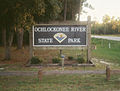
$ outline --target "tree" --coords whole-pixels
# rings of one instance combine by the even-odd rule
[[[0,15],[1,27],[4,32],[4,46],[6,50],[5,53],[5,59],[8,59],[6,60],[10,59],[10,48],[12,44],[13,38],[13,34],[14,26],[13,28],[14,24],[14,14],[15,16],[13,9],[14,11],[14,7],[12,7],[13,3],[8,0],[3,0],[5,1],[2,0],[0,3],[1,9],[0,7],[0,12],[2,12]],[[7,34],[8,37],[6,37]]]
[[[34,19],[36,23],[48,23],[49,21],[53,21],[57,19],[60,13],[62,8],[62,4],[60,0],[44,0],[45,7],[44,8],[44,14],[40,15],[36,13],[34,15]]]
[[[23,45],[23,38],[24,30],[30,30],[32,25],[35,23],[34,20],[34,19],[33,15],[36,14],[39,16],[40,15],[44,13],[46,11],[44,10],[45,8],[44,0],[25,0],[17,2],[16,3],[16,7],[17,5],[16,12],[18,14],[16,18],[16,25],[17,39],[17,49],[21,49]]]
[[[46,22],[50,20],[56,19],[59,14],[60,11],[61,13],[61,4],[59,0],[11,0],[13,1],[7,0],[1,0],[0,3],[0,13],[1,11],[0,16],[1,26],[0,26],[4,33],[2,34],[4,34],[5,50],[6,50],[5,59],[10,59],[10,48],[12,44],[13,36],[14,31],[17,32],[18,36],[18,48],[21,48],[22,46],[23,38],[23,34],[24,30],[31,30],[31,26],[32,26],[36,23],[34,22],[38,23],[42,21],[42,22]]]
[[[42,3],[37,4],[39,3],[36,2],[40,0],[11,0],[13,1],[7,0],[1,0],[0,3],[0,12],[3,12],[1,13],[0,14],[0,18],[2,31],[3,29],[5,33],[4,34],[4,40],[5,44],[4,42],[5,45],[4,46],[6,51],[5,52],[5,59],[8,59],[6,60],[10,59],[10,48],[12,44],[13,38],[13,34],[16,29],[20,29],[26,27],[24,26],[27,22],[28,27],[29,25],[30,24],[34,22],[31,22],[31,19],[33,20],[33,18],[31,18],[27,19],[29,16],[33,16],[31,15],[36,11],[38,11],[39,14],[41,11],[39,8],[40,6],[38,5]],[[30,21],[26,21],[28,20],[30,19]],[[26,19],[24,19],[25,17]],[[6,36],[7,34],[7,38]]]
[[[65,3],[64,1],[67,1],[67,11],[66,9],[67,12],[66,17],[67,15],[66,19],[68,20],[72,20],[75,21],[76,19],[76,14],[79,14],[79,17],[81,13],[86,13],[86,10],[85,12],[84,7],[86,7],[92,9],[94,8],[89,4],[88,5],[87,0],[60,0],[62,4],[62,7],[64,7]],[[64,15],[64,8],[62,8],[62,11],[60,15],[58,20],[61,20],[62,19],[63,21],[64,17],[63,19]],[[79,19],[78,18],[78,20],[79,20]]]
[[[104,30],[104,33],[105,35],[108,29],[108,25],[110,21],[110,16],[106,15],[104,16],[103,17]]]
[[[103,15],[103,23],[106,24],[110,22],[110,16],[109,15],[105,15],[104,17]]]

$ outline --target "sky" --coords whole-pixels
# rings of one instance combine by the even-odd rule
[[[113,16],[118,17],[120,17],[120,0],[88,0],[87,2],[93,6],[94,8],[94,10],[86,9],[85,7],[85,10],[89,13],[81,15],[81,20],[87,20],[87,16],[90,15],[93,21],[95,20],[96,21],[102,22],[102,17],[107,14],[108,15],[111,17]]]

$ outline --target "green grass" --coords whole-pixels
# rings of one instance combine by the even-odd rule
[[[40,69],[39,67],[25,67],[25,66],[20,66],[20,65],[3,65],[1,67],[4,68],[4,70],[0,70],[0,73],[1,71],[34,71],[34,72],[38,72]],[[95,63],[96,65],[95,67],[64,67],[64,70],[80,70],[83,71],[83,70],[100,70],[101,69],[101,70],[105,70],[106,67],[107,66],[99,63]],[[42,69],[43,71],[60,70],[61,71],[62,69],[61,67],[42,67]],[[118,68],[118,67],[114,67],[114,68]],[[112,68],[113,68],[113,67]]]
[[[39,81],[37,77],[20,77],[16,76],[12,77],[7,76],[1,77],[0,75],[0,91],[119,91],[120,89],[120,75],[112,75],[110,81],[106,81],[105,79],[105,75],[53,75],[49,76],[44,76],[42,80],[43,81]]]
[[[93,37],[92,42],[93,45],[94,43],[97,47],[97,49],[92,51],[92,56],[95,57],[107,60],[112,61],[110,62],[120,64],[120,42],[116,41],[113,41],[101,39],[94,39]],[[108,47],[109,43],[111,44],[111,48]]]

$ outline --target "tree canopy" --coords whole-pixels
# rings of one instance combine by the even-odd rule
[[[22,25],[27,25],[25,24],[26,22],[28,23],[28,18],[33,19],[33,20],[34,21],[30,20],[29,21],[38,23],[43,22],[47,22],[51,20],[62,20],[63,18],[64,4],[64,0],[0,0],[0,19],[2,26],[1,24],[2,28],[4,25],[7,26],[14,27],[12,26],[25,27]],[[85,2],[88,0],[67,0],[67,19],[70,20],[74,19],[75,21],[75,16],[78,12],[79,14],[80,9],[79,8],[81,4],[81,12],[83,7],[83,6],[88,7],[90,8],[91,6],[87,3]]]

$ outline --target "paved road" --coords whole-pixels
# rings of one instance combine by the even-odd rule
[[[55,75],[68,74],[105,74],[105,70],[96,70],[86,71],[72,70],[74,71],[68,70],[64,71],[47,71],[43,72],[43,75]],[[1,73],[0,71],[0,76],[37,76],[38,72],[28,71],[26,72],[22,71],[24,72],[20,71],[13,71],[9,72],[11,71],[7,72],[2,71]]]
[[[96,38],[105,39],[109,40],[120,41],[120,37],[108,36],[104,36],[92,35],[92,38]]]

